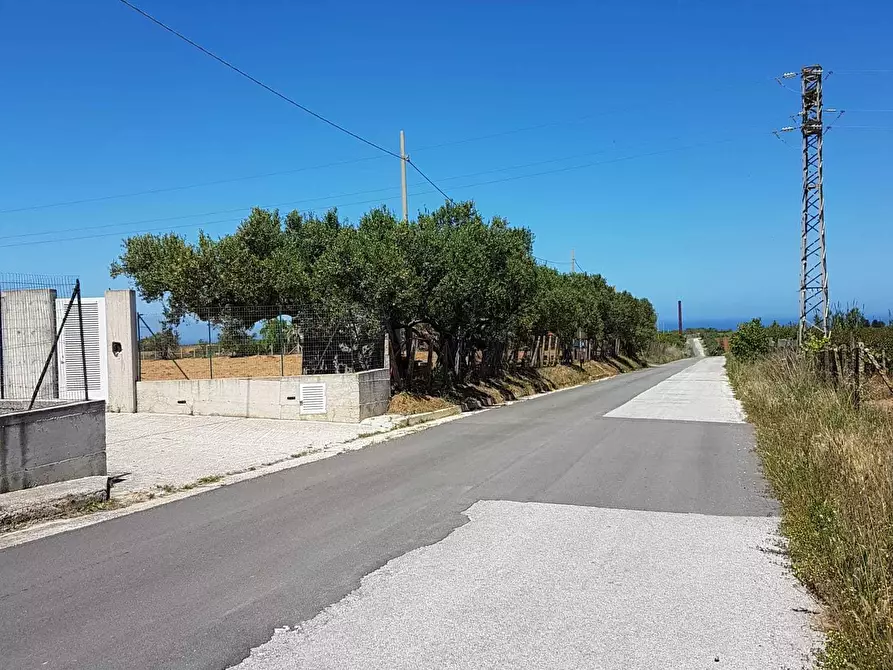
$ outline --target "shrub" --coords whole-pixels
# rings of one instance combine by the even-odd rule
[[[743,361],[752,361],[768,354],[771,350],[771,341],[768,333],[763,327],[760,319],[756,318],[746,323],[740,324],[737,331],[733,333],[730,339],[730,352],[733,357]]]

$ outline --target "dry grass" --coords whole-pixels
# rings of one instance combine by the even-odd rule
[[[687,357],[687,354],[683,348],[667,342],[654,341],[649,346],[645,353],[644,357],[647,362],[651,364],[658,365],[675,361]]]
[[[518,372],[464,386],[448,397],[436,396],[403,392],[393,396],[388,409],[389,413],[412,414],[433,411],[458,404],[470,398],[474,398],[486,405],[497,404],[542,392],[575,385],[618,374],[628,368],[633,370],[634,363],[616,361],[613,365],[607,362],[589,362],[582,367],[578,366],[562,365]]]
[[[500,403],[543,392],[581,384],[641,368],[641,364],[624,357],[619,357],[601,361],[592,361],[579,365],[568,365],[564,364],[548,367],[515,371],[496,379],[486,380],[459,390],[463,399],[473,397],[483,401],[489,398],[491,403]]]
[[[398,414],[414,414],[434,411],[455,405],[442,397],[403,392],[395,395],[391,398],[387,413]]]
[[[237,357],[215,356],[212,360],[214,378],[246,378],[277,377],[281,376],[283,364],[285,376],[297,376],[302,374],[302,356],[298,354],[289,354],[281,360],[279,355],[260,355]],[[211,369],[208,358],[183,358],[175,360],[141,360],[140,378],[146,381],[155,380],[211,379]]]
[[[767,477],[783,507],[782,529],[788,539],[795,574],[827,604],[830,630],[823,667],[835,670],[841,668],[893,668],[893,414],[868,401],[857,412],[847,394],[821,382],[808,362],[798,357],[778,357],[749,364],[730,361],[729,372],[736,390],[757,430],[757,445]]]

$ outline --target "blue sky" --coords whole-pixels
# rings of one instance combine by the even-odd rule
[[[825,142],[826,221],[832,302],[864,304],[869,313],[884,315],[893,305],[889,291],[889,252],[893,238],[887,157],[893,147],[893,112],[893,100],[892,7],[886,2],[630,2],[626,3],[466,2],[316,3],[141,0],[138,5],[312,109],[397,152],[400,128],[404,128],[410,156],[454,199],[474,199],[485,216],[498,214],[534,230],[536,256],[568,264],[572,247],[581,267],[654,302],[664,323],[673,321],[677,297],[683,299],[690,324],[754,316],[792,318],[797,310],[800,189],[799,136],[790,132],[787,146],[770,134],[799,110],[798,94],[780,87],[772,77],[814,62],[834,72],[825,85],[826,106],[848,110]],[[379,200],[399,211],[399,163],[307,116],[174,38],[116,1],[3,3],[0,41],[3,139],[0,166],[0,211],[289,171],[275,176],[71,205],[0,213],[0,271],[79,274],[88,295],[128,284],[107,275],[125,233],[172,228],[192,239],[200,227],[215,235],[231,231],[252,205],[307,209],[334,205],[353,221]],[[442,200],[416,175],[410,175],[410,211],[436,208]]]

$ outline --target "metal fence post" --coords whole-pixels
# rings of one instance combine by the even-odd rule
[[[77,283],[69,301],[60,325],[55,335],[53,343],[48,356],[47,357],[32,394],[28,408],[29,412],[33,407],[36,399],[52,360],[57,351],[58,343],[74,302],[75,297],[79,289]],[[86,385],[86,374],[85,376],[85,387]]]
[[[212,341],[212,328],[210,320],[208,320],[208,351],[209,371],[210,379],[213,379],[213,367],[211,343]]]
[[[142,380],[142,338],[141,334],[142,324],[141,325],[142,315],[137,312],[137,324],[136,322],[137,330],[138,349],[137,366],[137,379]]]
[[[277,326],[279,348],[280,350],[280,377],[284,377],[284,350],[283,335],[282,331],[283,327],[282,316],[282,308],[280,304],[278,308]]]
[[[87,369],[85,346],[85,341],[83,323],[81,292],[79,278],[75,284],[75,289],[77,297],[79,333],[80,339],[82,366],[84,385],[84,399],[89,400]]]

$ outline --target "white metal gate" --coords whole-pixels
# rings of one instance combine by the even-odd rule
[[[87,388],[90,399],[108,399],[108,370],[105,298],[82,298],[84,341],[84,352],[86,360]],[[78,306],[76,301],[72,307],[59,340],[57,360],[58,364],[59,397],[65,399],[84,399],[84,361],[81,354]],[[57,329],[62,322],[69,299],[56,299],[56,319]]]

